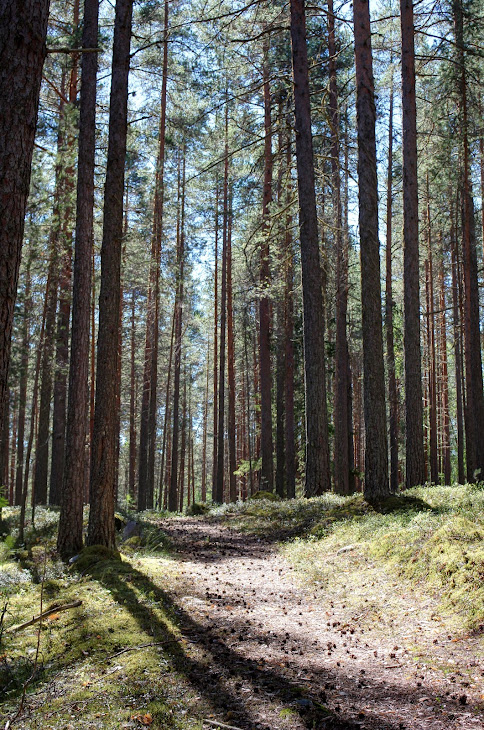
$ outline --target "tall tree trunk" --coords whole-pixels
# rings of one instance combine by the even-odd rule
[[[276,323],[277,327],[276,334],[276,465],[275,484],[276,494],[282,498],[285,493],[285,366],[285,316],[286,304],[284,296],[285,289],[277,293],[276,300]],[[284,136],[284,124],[283,107],[281,95],[279,95],[278,112],[278,147],[277,154],[279,159],[277,181],[277,200],[279,211],[283,205],[283,178],[284,174],[288,175],[288,170],[284,170],[283,154]],[[285,272],[286,260],[284,219],[279,223],[277,232],[279,252],[277,263],[278,278],[285,283]]]
[[[61,189],[64,185],[64,172],[61,157],[63,153],[63,145],[64,101],[60,100],[57,142],[57,155],[55,181],[54,201],[49,242],[49,264],[47,278],[47,289],[48,293],[44,348],[41,365],[41,376],[38,436],[35,451],[36,455],[34,479],[34,491],[37,504],[45,504],[47,500],[47,491],[49,448],[49,434],[52,388],[52,373],[57,302],[58,296],[58,281],[59,249],[61,222],[60,217]],[[65,86],[63,74],[62,87]]]
[[[484,404],[479,311],[479,299],[477,257],[475,234],[475,224],[470,165],[470,155],[468,133],[468,105],[467,72],[464,29],[464,14],[461,0],[453,0],[452,6],[455,30],[455,39],[457,48],[458,68],[459,108],[462,161],[462,230],[465,317],[464,322],[466,390],[466,438],[467,480],[473,482],[482,477],[484,472]]]
[[[367,0],[353,0],[357,97],[358,165],[362,319],[365,438],[365,468],[364,497],[369,501],[385,498],[389,493],[384,369],[380,284],[380,267],[378,229],[378,198],[376,157],[374,88],[369,7]]]
[[[31,261],[32,255],[30,251],[26,267],[25,280],[24,300],[21,353],[20,370],[19,395],[18,426],[16,467],[15,490],[15,497],[14,501],[15,505],[20,505],[22,500],[23,477],[24,463],[24,450],[25,428],[27,393],[29,358],[30,340],[30,319],[32,307],[31,286]]]
[[[271,320],[270,301],[268,292],[270,285],[270,269],[269,226],[268,221],[269,209],[272,199],[272,142],[271,119],[271,105],[268,61],[269,45],[267,39],[264,44],[263,57],[264,132],[264,179],[262,212],[263,220],[259,282],[261,292],[259,306],[260,383],[261,403],[261,489],[272,491],[274,478],[273,459],[272,408],[271,390],[272,386],[270,340]]]
[[[57,279],[57,254],[58,236],[53,236],[45,296],[46,308],[46,317],[43,347],[40,369],[40,400],[38,418],[38,428],[35,452],[35,466],[33,478],[33,490],[36,504],[47,504],[47,491],[49,444],[50,409],[52,390],[52,367],[58,284]]]
[[[254,494],[253,456],[251,425],[251,401],[250,378],[250,373],[248,347],[248,313],[246,308],[244,312],[244,350],[245,360],[246,396],[247,418],[247,447],[249,466],[249,497]]]
[[[15,505],[15,466],[16,450],[17,438],[18,416],[18,390],[14,390],[13,408],[11,436],[10,446],[9,483],[9,501],[10,505]]]
[[[235,407],[236,403],[235,380],[235,355],[234,332],[233,301],[232,272],[232,223],[231,194],[229,194],[228,209],[227,213],[228,217],[227,244],[227,364],[228,386],[228,436],[229,458],[229,501],[234,502],[237,500],[236,478],[235,473],[237,467],[236,462],[236,420]]]
[[[115,526],[114,522],[117,425],[116,413],[112,411],[117,391],[118,330],[119,326],[121,252],[123,232],[123,210],[127,120],[128,80],[133,0],[116,0],[110,107],[108,153],[104,203],[103,238],[101,253],[101,288],[99,302],[99,324],[97,353],[96,396],[93,441],[91,450],[90,501],[91,505],[87,541],[89,545],[99,544],[111,548],[115,548]]]
[[[228,142],[228,105],[226,105],[225,126],[225,155],[223,197],[223,234],[221,284],[220,323],[220,339],[219,372],[218,381],[219,385],[218,396],[217,457],[216,482],[216,489],[213,498],[215,502],[222,503],[224,499],[224,455],[225,431],[224,427],[225,409],[225,372],[226,350],[226,314],[227,286],[227,249],[228,227],[228,179],[229,165]]]
[[[28,437],[23,478],[19,531],[19,543],[23,544],[24,538],[25,517],[28,491],[31,457],[37,424],[38,392],[40,370],[44,341],[48,296],[44,300],[44,304],[42,313],[41,326],[34,369],[34,378],[32,392],[32,397],[30,414],[29,437]],[[32,485],[31,503],[32,505],[32,524],[34,524],[35,510],[35,498],[34,485]]]
[[[135,326],[136,304],[136,290],[134,285],[131,292],[131,327],[130,350],[130,386],[129,437],[129,460],[128,483],[128,493],[131,499],[134,500],[135,494],[136,462],[136,422],[135,403],[136,369],[135,365],[136,361],[136,331]]]
[[[442,444],[442,470],[444,477],[444,483],[448,485],[451,483],[451,457],[450,434],[449,394],[448,381],[447,335],[444,263],[443,237],[441,232],[441,253],[440,276],[440,295],[439,299],[440,315],[440,348],[441,388],[441,422]]]
[[[164,190],[164,169],[166,125],[167,74],[168,62],[168,0],[165,0],[164,13],[164,33],[161,101],[159,131],[159,142],[154,197],[153,225],[151,245],[151,255],[148,298],[148,311],[146,329],[144,373],[140,429],[139,468],[138,509],[153,508],[156,428],[158,361],[158,350],[161,248],[163,224]]]
[[[7,388],[11,343],[12,324],[18,283],[20,260],[24,229],[24,220],[29,187],[43,63],[46,51],[45,43],[50,0],[0,0],[0,235],[0,423],[2,423]]]
[[[435,324],[434,301],[433,268],[431,237],[430,196],[428,174],[427,175],[427,204],[426,213],[428,256],[426,264],[427,312],[428,348],[429,364],[429,441],[430,473],[431,483],[437,484],[439,479],[438,470],[438,458],[437,411],[436,353],[435,340]]]
[[[175,345],[174,368],[174,380],[171,459],[170,482],[168,497],[168,511],[177,511],[178,507],[178,458],[179,420],[180,382],[181,366],[182,328],[184,287],[184,212],[185,159],[183,150],[183,161],[179,160],[178,175],[178,201],[177,224],[177,277],[175,307]],[[183,167],[183,175],[181,169]]]
[[[420,326],[418,201],[417,164],[417,143],[414,34],[413,0],[400,0],[402,48],[402,114],[403,136],[403,201],[404,233],[404,326],[405,382],[406,443],[406,484],[407,488],[424,483],[423,419]]]
[[[215,212],[214,271],[214,345],[213,368],[213,442],[212,465],[212,500],[215,502],[217,478],[217,471],[218,435],[218,368],[219,364],[218,357],[218,247],[219,225],[218,205],[219,201],[219,193],[218,176],[216,182]]]
[[[170,418],[170,405],[171,383],[171,376],[173,361],[174,338],[175,334],[176,306],[174,306],[172,320],[170,343],[169,358],[165,394],[165,402],[164,417],[163,432],[162,449],[160,471],[159,497],[158,504],[160,510],[162,506],[162,496],[164,492],[164,483],[166,486],[165,475],[166,454],[168,439],[168,426]]]
[[[96,99],[97,53],[84,53],[81,64],[81,89],[80,110],[75,250],[72,313],[71,364],[69,371],[69,381],[65,452],[65,459],[57,549],[64,558],[76,553],[82,548],[82,529],[85,476],[85,450],[87,419],[88,389],[91,274],[91,264],[93,241],[94,176]],[[84,48],[95,48],[98,41],[98,20],[99,0],[84,0],[83,36],[82,43]]]
[[[322,293],[322,278],[318,237],[313,156],[306,34],[305,9],[303,0],[291,0],[291,30],[296,132],[296,152],[299,201],[301,260],[302,270],[305,385],[306,457],[305,496],[318,495],[331,488],[329,460],[329,444],[327,414],[325,353],[324,346],[324,315]]]
[[[457,452],[458,482],[462,485],[465,481],[464,458],[464,420],[463,415],[464,409],[463,398],[462,357],[461,334],[461,323],[459,301],[459,271],[457,253],[457,244],[453,213],[451,204],[451,228],[450,232],[451,244],[452,293],[453,313],[454,351],[455,373],[456,403],[457,441]]]
[[[333,223],[335,232],[336,262],[336,319],[334,409],[334,444],[334,488],[336,493],[346,495],[353,491],[353,480],[350,468],[352,445],[349,430],[349,418],[348,413],[351,406],[348,398],[350,391],[350,377],[347,326],[348,276],[347,263],[347,256],[344,248],[341,195],[339,124],[338,93],[337,87],[336,62],[335,20],[332,0],[328,0],[328,41],[329,63],[329,110],[331,126],[331,178],[333,205]]]
[[[285,268],[284,274],[285,330],[284,334],[285,346],[285,376],[284,391],[285,431],[284,435],[285,449],[285,482],[287,498],[295,498],[296,494],[295,428],[294,413],[294,344],[293,340],[294,334],[294,257],[292,235],[292,216],[289,209],[292,192],[291,187],[288,183],[286,204],[288,210],[285,221],[284,244]],[[287,141],[286,164],[289,180],[291,176],[291,151],[290,130],[288,129]]]
[[[63,247],[59,280],[59,305],[57,317],[56,346],[55,362],[56,362],[53,393],[52,448],[49,497],[49,505],[61,505],[63,477],[65,457],[66,419],[67,387],[67,376],[69,364],[69,327],[71,304],[72,256],[72,241],[63,235]]]
[[[393,321],[393,309],[394,305],[393,296],[392,249],[393,181],[393,82],[390,92],[389,121],[388,148],[387,183],[386,226],[386,278],[385,311],[387,361],[389,412],[390,469],[390,488],[392,493],[396,493],[398,488],[398,397],[396,379]]]
[[[187,380],[186,363],[184,368],[183,389],[182,413],[181,426],[181,438],[180,453],[179,476],[178,488],[179,502],[179,511],[183,512],[184,500],[185,466],[186,456],[187,428],[187,391],[186,382]]]
[[[202,441],[202,461],[201,484],[201,499],[202,503],[205,503],[207,499],[207,434],[208,414],[209,392],[210,355],[210,341],[208,338],[207,343],[206,378],[203,412]]]
[[[8,388],[5,395],[5,402],[3,414],[3,423],[0,424],[0,430],[1,434],[0,441],[0,495],[6,499],[9,499],[9,458],[10,436],[10,416],[11,394]]]

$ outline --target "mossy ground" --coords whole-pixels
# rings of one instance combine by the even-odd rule
[[[158,546],[166,544],[157,527],[146,525],[142,542],[156,543],[158,549],[128,546],[128,554],[113,553],[97,547],[85,549],[69,569],[53,558],[53,529],[50,536],[43,534],[40,544],[30,532],[27,550],[11,551],[4,543],[1,552],[3,585],[2,596],[8,603],[0,655],[0,723],[2,727],[17,711],[25,682],[30,678],[24,712],[15,723],[15,727],[36,728],[114,728],[147,726],[177,730],[202,727],[198,717],[200,701],[192,708],[194,692],[184,676],[184,640],[177,625],[175,612],[161,586],[176,570],[175,562]],[[46,572],[43,588],[43,610],[54,604],[66,604],[78,599],[82,601],[81,607],[50,616],[41,626],[37,670],[32,678],[39,628],[39,623],[13,634],[8,628],[39,613],[41,588],[44,563]]]

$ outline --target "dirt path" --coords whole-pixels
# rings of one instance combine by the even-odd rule
[[[207,521],[182,518],[164,522],[162,528],[170,535],[182,566],[181,575],[169,586],[192,656],[207,663],[206,687],[223,688],[225,715],[215,714],[213,720],[237,727],[269,730],[314,728],[390,730],[468,730],[484,727],[483,665],[478,663],[482,644],[479,636],[464,636],[441,621],[431,597],[422,597],[398,583],[380,567],[355,555],[353,546],[337,558],[346,561],[339,571],[348,578],[332,587],[304,588],[292,569],[271,544]],[[358,585],[358,602],[347,600]]]

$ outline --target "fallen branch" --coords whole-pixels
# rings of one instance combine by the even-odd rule
[[[102,662],[108,661],[121,655],[128,652],[139,650],[145,648],[156,646],[164,646],[179,643],[175,640],[169,640],[171,641],[156,642],[152,642],[139,645],[132,647],[127,647],[110,656],[103,659]]]
[[[39,615],[35,616],[30,620],[24,623],[12,626],[7,629],[5,633],[10,633],[19,631],[32,625],[38,622],[43,620],[53,614],[80,606],[83,602],[81,600],[77,600],[72,603],[53,607],[44,612],[40,613]]]
[[[210,720],[205,718],[201,721],[214,727],[221,728],[224,730],[241,730],[240,728],[230,725],[215,721]]]

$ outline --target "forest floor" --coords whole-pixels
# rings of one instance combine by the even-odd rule
[[[184,570],[169,586],[194,652],[210,652],[213,661],[205,679],[206,690],[222,697],[226,712],[221,721],[244,728],[297,729],[305,728],[442,730],[484,728],[484,691],[481,635],[460,631],[455,621],[442,619],[437,601],[421,593],[361,553],[357,545],[346,546],[327,556],[327,564],[336,580],[317,586],[302,583],[290,562],[279,554],[272,542],[231,529],[219,522],[184,518],[162,523],[177,551]]]
[[[55,559],[55,513],[40,510],[30,548],[0,553],[0,594],[8,597],[2,638],[0,621],[0,728],[31,730],[91,730],[150,727],[165,730],[209,730],[216,727],[249,730],[469,730],[484,727],[483,600],[483,489],[461,487],[422,489],[398,511],[382,515],[357,499],[331,497],[269,504],[266,500],[216,509],[201,517],[141,515],[144,536],[120,542],[121,556],[90,547],[68,568]],[[44,606],[82,600],[82,606],[51,616],[19,633],[11,627],[38,612],[41,590]],[[7,592],[9,578],[17,587]]]

